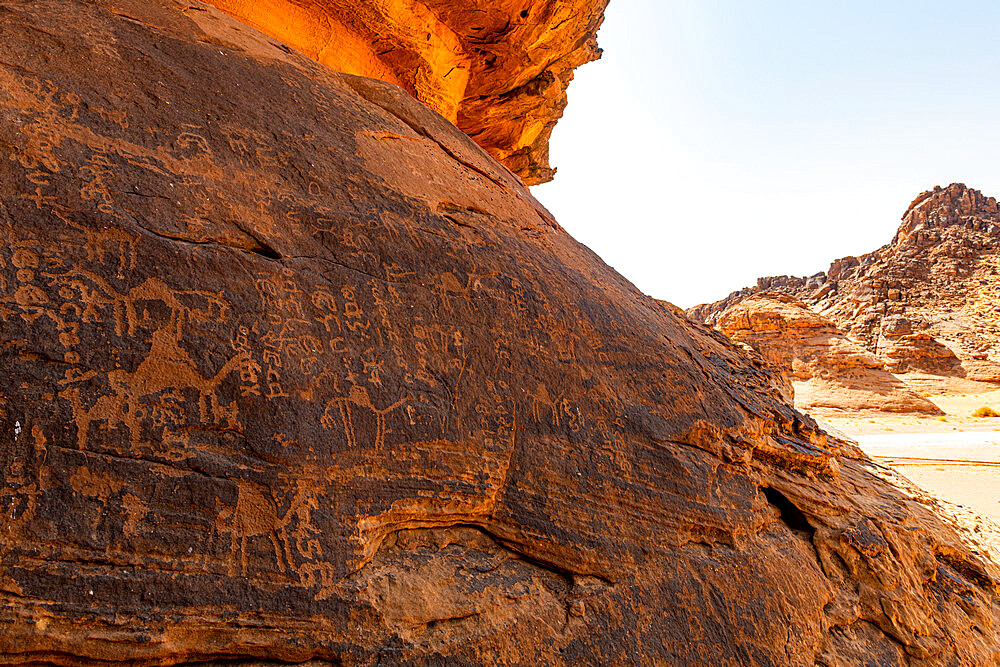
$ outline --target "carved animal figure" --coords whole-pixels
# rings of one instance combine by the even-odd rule
[[[85,406],[81,389],[76,383],[94,378],[93,372],[77,376],[72,385],[58,394],[70,402],[77,428],[78,444],[81,449],[87,447],[91,423],[104,420],[110,429],[123,425],[128,429],[132,446],[138,445],[141,438],[141,423],[146,414],[142,399],[164,393],[194,389],[198,392],[199,416],[202,423],[218,423],[221,411],[216,391],[221,382],[249,359],[247,351],[240,351],[211,377],[205,377],[189,354],[181,345],[184,321],[193,315],[204,317],[201,313],[182,304],[175,293],[160,279],[149,279],[122,297],[103,280],[97,285],[114,300],[116,318],[126,324],[130,333],[137,331],[136,301],[160,301],[172,308],[169,321],[153,331],[149,353],[134,371],[118,369],[106,373],[110,393],[100,396],[89,407]]]
[[[320,554],[321,548],[305,528],[311,524],[311,511],[319,508],[312,489],[307,484],[300,482],[287,510],[279,516],[279,509],[268,488],[240,480],[236,505],[224,507],[219,513],[216,520],[216,533],[230,535],[230,552],[239,554],[239,574],[245,577],[250,573],[247,548],[250,539],[263,536],[269,540],[274,550],[276,566],[282,573],[295,570],[293,551],[310,558]],[[298,527],[289,537],[288,526],[296,519]],[[234,560],[230,566],[230,576],[237,574]],[[292,547],[293,539],[295,544],[294,551]]]
[[[372,447],[377,450],[383,449],[385,437],[387,432],[385,422],[386,415],[405,404],[413,397],[409,395],[380,410],[375,407],[366,388],[361,385],[352,385],[347,396],[335,397],[329,401],[321,419],[322,425],[328,429],[333,429],[337,414],[334,409],[338,410],[340,419],[344,427],[348,448],[353,449],[357,447],[356,431],[353,422],[353,415],[352,406],[365,408],[371,411],[376,417],[376,434]]]

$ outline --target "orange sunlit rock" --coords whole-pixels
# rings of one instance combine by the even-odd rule
[[[346,2],[342,0],[208,0],[221,9],[334,70],[380,79],[400,86],[457,125],[530,185],[550,180],[555,172],[548,165],[548,139],[566,104],[566,90],[576,67],[599,57],[595,36],[608,0],[580,0],[538,3],[527,0],[505,0],[488,4],[457,0],[391,0],[369,3]]]
[[[908,207],[892,242],[868,254],[837,259],[827,271],[803,278],[788,276],[760,278],[756,287],[741,290],[716,303],[700,305],[687,311],[691,317],[715,325],[741,302],[763,292],[783,292],[794,296],[810,309],[818,313],[877,358],[892,373],[920,373],[988,382],[1000,382],[1000,311],[996,296],[1000,290],[1000,206],[996,200],[958,182],[924,192]]]
[[[394,85],[329,70],[195,0],[36,0],[4,4],[0,77],[0,586],[0,665],[53,667],[479,665],[829,665],[1000,665],[1000,570],[933,503],[787,404],[762,361],[672,306],[646,296],[563,230],[522,184],[464,134]]]
[[[777,290],[761,292],[737,303],[719,315],[716,326],[732,339],[750,345],[778,370],[782,378],[794,388],[795,407],[805,410],[824,408],[894,412],[944,414],[935,404],[905,387],[904,383],[889,372],[883,362],[857,342],[853,341],[829,319],[811,310],[804,302],[789,294]]]

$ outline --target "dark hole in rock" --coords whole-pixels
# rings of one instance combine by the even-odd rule
[[[815,532],[815,530],[801,510],[796,506],[784,495],[775,489],[768,487],[761,487],[767,501],[779,511],[781,520],[794,532],[803,533],[811,537]]]
[[[263,243],[260,243],[259,247],[253,248],[252,252],[263,257],[274,260],[278,260],[282,259],[282,255],[269,246]]]

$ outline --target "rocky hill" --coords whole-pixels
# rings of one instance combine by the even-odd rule
[[[757,286],[735,292],[722,301],[689,309],[689,316],[711,324],[721,324],[733,308],[756,295],[790,295],[827,320],[870,353],[888,371],[894,374],[919,373],[1000,383],[1000,209],[995,199],[957,183],[944,188],[939,187],[918,196],[906,211],[896,235],[889,244],[869,254],[836,260],[827,271],[803,278],[782,276],[759,279]]]
[[[196,0],[32,0],[0,3],[0,239],[0,664],[35,665],[607,665],[996,664],[1000,657],[1000,570],[934,505],[787,405],[760,365],[720,334],[647,297],[566,234],[517,179],[447,120],[392,84],[331,71]]]

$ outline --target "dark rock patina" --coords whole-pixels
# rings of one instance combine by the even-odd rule
[[[5,0],[0,3],[0,359],[0,664],[163,664],[224,660],[331,663],[582,664],[989,664],[998,660],[996,566],[971,552],[950,523],[888,481],[850,445],[833,441],[781,400],[770,379],[724,338],[638,291],[562,230],[511,174],[454,127],[390,84],[335,74],[197,2],[168,0]]]

